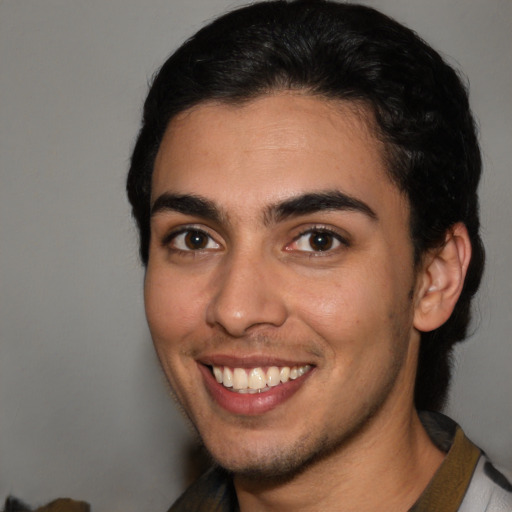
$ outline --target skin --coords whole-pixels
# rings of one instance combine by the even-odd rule
[[[238,106],[205,103],[172,119],[156,158],[152,186],[151,242],[145,284],[145,299],[148,322],[161,365],[177,397],[211,454],[221,465],[233,471],[241,510],[407,510],[415,501],[443,459],[422,428],[413,405],[413,389],[421,329],[433,329],[451,313],[451,304],[437,305],[436,298],[458,297],[453,278],[443,278],[446,269],[460,269],[470,252],[463,236],[448,238],[448,255],[440,251],[415,269],[409,229],[409,203],[387,176],[381,147],[361,113],[353,105],[292,93],[275,93]],[[205,379],[205,365],[226,360],[237,366],[281,362],[312,365],[313,369],[299,384],[296,391],[267,410],[237,414],[218,403]],[[357,208],[334,208],[281,216],[274,206],[304,194],[338,191],[364,204],[374,215]],[[161,200],[167,194],[207,199],[214,213],[191,211]],[[201,230],[203,248],[191,249],[186,243],[187,229]],[[326,231],[331,248],[324,251],[315,250],[316,233]]]

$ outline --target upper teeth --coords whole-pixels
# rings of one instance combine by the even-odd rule
[[[294,380],[311,370],[311,365],[287,367],[289,366],[280,367],[274,366],[269,367],[265,372],[262,367],[257,367],[250,369],[213,366],[213,373],[218,383],[222,384],[225,388],[231,388],[238,392],[256,392],[265,391],[289,380]]]

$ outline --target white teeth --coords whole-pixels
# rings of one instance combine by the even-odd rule
[[[233,372],[233,388],[236,390],[240,390],[244,389],[248,387],[248,377],[246,372],[245,369],[239,368],[235,368]]]
[[[274,366],[268,369],[267,374],[267,378],[266,385],[270,387],[274,387],[280,384],[280,372],[278,367]]]
[[[298,374],[299,377],[303,375],[308,372],[311,368],[311,366],[309,365],[304,365],[306,366],[301,366],[297,368]]]
[[[250,371],[248,382],[248,387],[251,389],[262,389],[266,387],[266,378],[265,374],[261,368],[255,368]]]
[[[218,367],[213,367],[213,372],[216,379],[218,383],[223,383],[223,374],[222,370]]]
[[[272,366],[268,368],[266,372],[261,367],[257,367],[250,369],[212,366],[214,376],[217,382],[240,393],[255,393],[268,391],[273,387],[291,380],[295,380],[308,372],[313,368],[309,365],[303,365],[290,367],[286,366],[282,367]]]
[[[224,367],[223,374],[223,378],[221,383],[226,387],[228,388],[233,387],[233,374],[230,368],[228,367]]]

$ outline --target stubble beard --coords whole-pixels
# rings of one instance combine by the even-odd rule
[[[277,449],[273,446],[263,453],[249,455],[237,460],[228,460],[217,454],[214,448],[210,449],[186,407],[182,405],[182,409],[197,433],[200,441],[215,464],[221,467],[236,478],[261,486],[274,486],[292,480],[300,474],[330,458],[342,453],[347,446],[351,445],[369,429],[385,406],[397,383],[401,371],[405,369],[406,354],[398,348],[404,343],[407,335],[402,328],[403,324],[397,321],[395,325],[395,354],[388,367],[382,370],[380,387],[347,419],[345,424],[339,425],[339,431],[334,432],[326,427],[317,433],[311,432],[305,434],[294,442]],[[240,423],[244,423],[244,419],[240,417]],[[246,427],[251,425],[250,419]]]
[[[356,418],[341,427],[339,432],[324,430],[315,435],[311,433],[307,433],[290,445],[285,446],[280,450],[273,448],[264,453],[250,457],[246,457],[246,461],[227,460],[216,456],[215,451],[204,445],[212,460],[216,464],[241,481],[249,482],[253,485],[264,486],[272,486],[279,485],[292,480],[300,474],[330,458],[342,453],[345,448],[350,445],[369,428],[372,422],[384,405],[396,382],[400,367],[398,361],[389,370],[389,377],[384,385],[374,397],[355,414]]]

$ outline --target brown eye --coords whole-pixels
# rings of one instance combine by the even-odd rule
[[[173,234],[167,242],[171,249],[185,252],[207,250],[216,250],[220,248],[220,245],[207,233],[201,230],[193,229],[184,229],[183,231]]]
[[[323,232],[314,232],[309,235],[309,243],[311,247],[315,251],[325,251],[331,249],[333,245],[334,239],[333,235],[329,233]]]
[[[184,242],[187,248],[191,250],[198,250],[206,248],[209,240],[209,237],[203,233],[199,231],[190,231],[184,235]]]
[[[349,245],[346,240],[339,235],[326,229],[312,229],[304,232],[296,238],[288,249],[300,252],[313,253],[326,252],[335,250],[343,245],[347,246]]]

